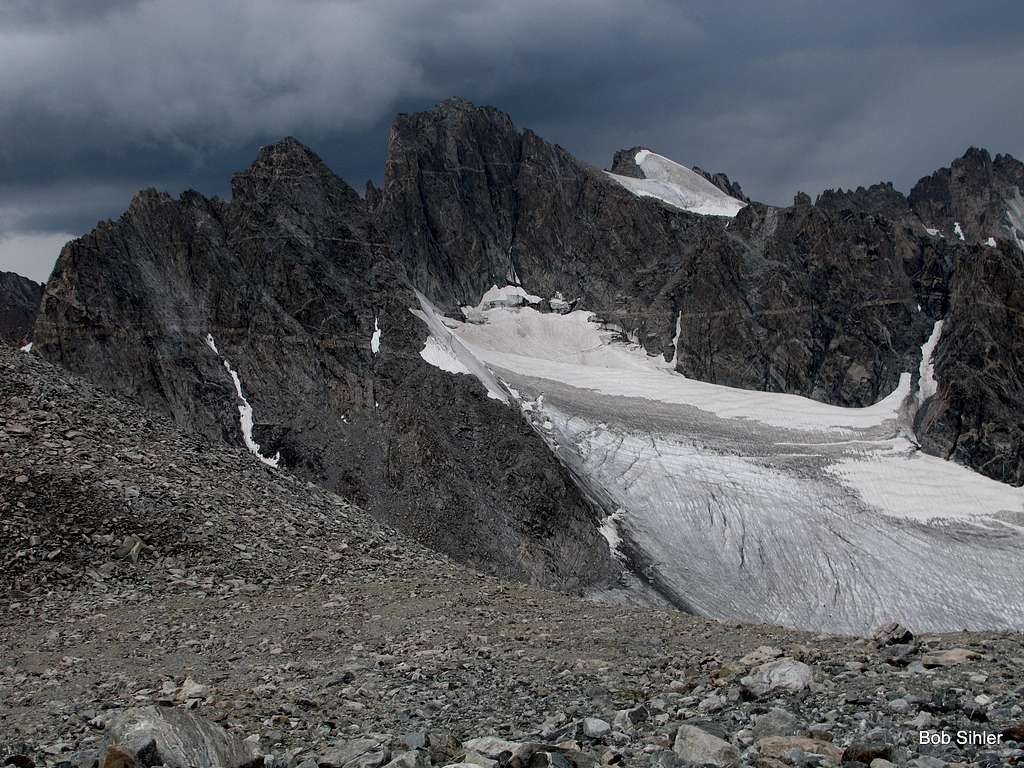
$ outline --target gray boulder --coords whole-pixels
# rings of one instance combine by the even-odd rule
[[[749,675],[741,679],[741,683],[749,693],[758,698],[764,696],[772,691],[779,690],[798,692],[811,689],[813,685],[813,669],[808,665],[788,657],[760,665]]]
[[[125,710],[110,721],[101,751],[104,758],[115,746],[133,756],[140,766],[164,765],[168,768],[260,768],[263,764],[263,757],[255,746],[227,732],[220,726],[183,709],[168,707],[147,706]]]
[[[700,765],[710,765],[728,768],[739,765],[739,755],[735,747],[728,742],[694,726],[684,724],[680,726],[675,739],[673,749],[676,755],[684,760]]]
[[[358,738],[332,747],[321,753],[318,759],[319,768],[377,768],[388,762],[389,753],[386,745],[381,739],[369,738]]]

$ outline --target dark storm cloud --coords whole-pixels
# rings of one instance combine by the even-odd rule
[[[819,2],[815,0],[748,2],[493,1],[223,0],[105,0],[97,2],[9,0],[0,5],[0,231],[0,268],[15,263],[7,248],[17,232],[82,233],[99,218],[118,215],[138,187],[155,186],[175,192],[190,186],[210,194],[227,194],[230,172],[248,165],[259,145],[291,133],[308,143],[357,188],[382,172],[388,125],[395,111],[413,111],[455,94],[504,109],[517,121],[602,167],[616,148],[642,143],[685,163],[730,173],[757,199],[784,204],[796,191],[893,179],[902,188],[976,144],[1018,155],[1023,154],[1024,4],[1017,2]]]

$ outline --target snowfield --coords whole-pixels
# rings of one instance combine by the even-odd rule
[[[846,633],[862,633],[887,620],[899,620],[919,631],[1024,628],[1024,492],[918,450],[910,427],[913,408],[935,391],[930,355],[942,331],[938,322],[922,353],[923,392],[912,386],[909,372],[894,392],[870,408],[840,408],[790,395],[741,390],[686,379],[660,357],[648,357],[639,346],[617,342],[588,312],[542,313],[528,307],[492,306],[468,324],[444,318],[423,298],[416,313],[432,329],[425,360],[445,351],[443,369],[469,372],[483,380],[492,396],[516,406],[608,512],[600,530],[628,569],[619,588],[593,597],[609,599],[625,591],[641,599],[652,589],[667,602],[712,618],[754,621]]]
[[[701,175],[680,164],[648,150],[640,150],[635,157],[635,161],[647,178],[641,179],[609,173],[611,178],[638,196],[654,197],[669,205],[697,214],[733,217],[747,204],[726,194]]]

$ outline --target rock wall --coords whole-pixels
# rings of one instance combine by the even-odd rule
[[[0,271],[0,343],[21,346],[29,340],[33,324],[43,289],[42,285],[12,272]]]
[[[152,190],[138,194],[120,220],[105,223],[64,249],[43,300],[35,331],[39,354],[170,415],[180,425],[242,445],[246,438],[239,408],[252,408],[252,440],[260,455],[358,502],[379,518],[460,559],[499,575],[575,590],[607,578],[614,570],[604,541],[597,532],[598,512],[590,507],[557,462],[513,411],[489,399],[475,379],[445,375],[418,357],[427,332],[408,312],[417,303],[384,233],[375,225],[362,199],[297,140],[289,139],[263,149],[251,168],[234,176],[229,204],[188,191],[177,200]],[[381,329],[378,353],[370,348],[375,329]]]

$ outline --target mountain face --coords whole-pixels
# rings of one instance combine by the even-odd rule
[[[178,425],[249,447],[268,463],[279,463],[366,506],[369,511],[431,545],[497,574],[573,590],[605,579],[612,571],[607,547],[596,531],[596,511],[586,502],[567,473],[512,411],[492,400],[469,377],[449,377],[419,357],[426,331],[408,313],[417,302],[363,200],[299,142],[287,139],[262,151],[253,166],[233,178],[230,204],[188,191],[177,200],[151,190],[138,194],[120,220],[108,222],[64,249],[48,286],[33,336],[39,354],[172,416]]]
[[[1008,238],[1024,249],[1024,164],[1008,155],[998,154],[993,160],[987,150],[972,147],[948,168],[939,169],[930,176],[922,178],[910,192],[909,204],[925,226],[937,229],[946,237],[969,242],[984,242],[991,238],[997,241]]]
[[[610,174],[590,166],[495,111],[455,98],[421,114],[397,116],[391,131],[383,185],[360,196],[295,139],[264,148],[251,168],[234,176],[230,203],[188,192],[176,200],[151,190],[137,195],[124,215],[65,247],[44,295],[33,338],[41,355],[172,416],[182,426],[246,446],[262,460],[317,481],[423,542],[493,573],[566,589],[602,588],[625,566],[658,597],[687,608],[687,594],[717,582],[713,566],[658,581],[656,564],[681,558],[638,539],[618,547],[608,516],[633,516],[634,528],[658,521],[641,513],[709,496],[724,512],[783,504],[770,483],[736,504],[733,481],[698,487],[672,483],[687,463],[664,462],[655,496],[638,500],[638,488],[617,486],[623,474],[665,458],[608,449],[607,435],[621,436],[620,447],[650,426],[635,414],[651,408],[648,394],[617,393],[630,401],[596,401],[599,382],[559,368],[553,350],[583,361],[609,344],[635,343],[640,358],[597,375],[627,381],[642,367],[656,365],[657,384],[674,381],[765,393],[768,412],[797,394],[808,409],[839,406],[799,435],[761,434],[761,439],[811,445],[834,429],[835,412],[899,400],[855,439],[883,441],[913,458],[920,448],[1005,483],[1023,483],[1019,309],[1022,261],[1016,160],[975,151],[918,184],[908,199],[885,184],[851,192],[831,191],[783,209],[750,202],[731,181],[675,164],[640,147],[616,153]],[[706,454],[742,450],[745,414],[729,406],[728,424],[664,413],[666,446],[700,428],[716,436],[697,446],[700,472],[710,472]],[[756,474],[789,467],[793,505],[823,490],[802,483],[825,466],[843,468],[853,459],[840,444],[795,461],[787,451],[759,456]],[[831,536],[802,545],[823,547],[827,559],[804,569],[809,579],[828,572],[849,602],[831,626],[848,628],[867,618],[856,594],[842,591],[870,566],[850,555],[846,568],[833,568],[844,543]],[[574,345],[550,334],[538,364],[511,359],[535,316],[571,320]],[[874,504],[863,492],[829,486],[821,530]],[[783,563],[799,543],[769,526],[762,531]],[[966,590],[979,573],[979,540],[971,539],[962,559]],[[506,311],[521,314],[498,338],[473,333],[474,326],[496,331]],[[559,392],[560,411],[542,419],[544,391]],[[713,536],[686,561],[721,556]],[[930,524],[920,538],[939,551],[948,541]],[[758,577],[785,595],[785,568]],[[740,544],[736,568],[746,569],[753,543]],[[997,210],[1006,220],[1005,235],[989,234]],[[682,401],[666,401],[701,411],[700,398]],[[601,445],[605,453],[580,454],[585,445]],[[822,618],[809,612],[791,620],[812,623]],[[1016,545],[1000,549],[1012,565]],[[593,328],[607,335],[588,347]]]
[[[19,346],[26,343],[31,334],[32,327],[43,290],[42,285],[12,272],[0,271],[0,342]]]

